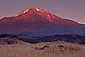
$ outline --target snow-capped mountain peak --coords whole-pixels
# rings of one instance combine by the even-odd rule
[[[24,32],[28,32],[26,33],[31,32],[32,34],[31,33],[32,36],[37,34],[38,35],[42,35],[53,34],[57,33],[55,34],[85,34],[85,25],[83,26],[76,22],[68,19],[65,19],[63,18],[50,13],[51,12],[38,8],[29,8],[31,9],[27,9],[23,11],[19,14],[17,16],[4,18],[2,19],[0,19],[0,32],[5,33],[11,32],[12,33],[17,33],[18,32],[19,33]],[[8,29],[5,29],[6,28]]]
[[[26,13],[33,12],[33,13],[37,12],[40,13],[38,12],[43,13],[48,13],[48,10],[46,10],[39,8],[28,8],[22,11],[15,15],[18,16]]]

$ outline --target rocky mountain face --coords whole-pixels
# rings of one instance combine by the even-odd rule
[[[71,20],[65,19],[57,16],[53,14],[49,13],[50,12],[39,8],[29,8],[31,9],[27,9],[20,13],[15,16],[11,17],[5,17],[1,19],[0,20],[0,32],[3,33],[16,33],[21,34],[19,33],[23,34],[22,33],[27,35],[30,36],[39,36],[48,35],[52,34],[50,35],[55,34],[74,34],[85,35],[85,25],[80,24]]]

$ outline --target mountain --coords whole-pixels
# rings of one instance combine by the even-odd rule
[[[50,13],[49,12],[49,11],[38,8],[29,8],[31,9],[27,9],[19,13],[15,16],[7,17],[3,17],[5,18],[0,19],[0,57],[85,57],[85,45],[82,44],[85,44],[85,24],[80,24],[74,21],[67,19],[62,18]],[[80,45],[81,44],[83,45]]]
[[[0,33],[4,33],[7,34],[5,33],[10,34],[22,34],[30,37],[45,36],[57,34],[62,34],[60,35],[65,34],[72,34],[85,35],[85,24],[80,24],[74,21],[62,18],[53,14],[49,13],[49,11],[43,9],[37,8],[29,8],[31,9],[27,9],[19,13],[15,16],[9,17],[5,17],[1,19],[0,20]]]

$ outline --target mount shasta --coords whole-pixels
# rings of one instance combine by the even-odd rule
[[[45,10],[38,8],[29,8],[31,9],[27,9],[20,13],[15,16],[9,17],[5,17],[1,19],[0,20],[0,33],[4,33],[7,34],[5,33],[10,34],[24,34],[30,37],[41,36],[45,36],[57,34],[63,35],[61,34],[74,34],[81,35],[85,35],[85,24],[80,24],[74,21],[62,18],[53,14],[52,14]]]

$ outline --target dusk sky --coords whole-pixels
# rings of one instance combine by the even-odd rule
[[[27,8],[31,8],[36,7],[49,10],[51,13],[55,14],[64,18],[71,19],[85,24],[85,0],[0,0],[0,17],[9,16],[14,16],[20,11]]]

